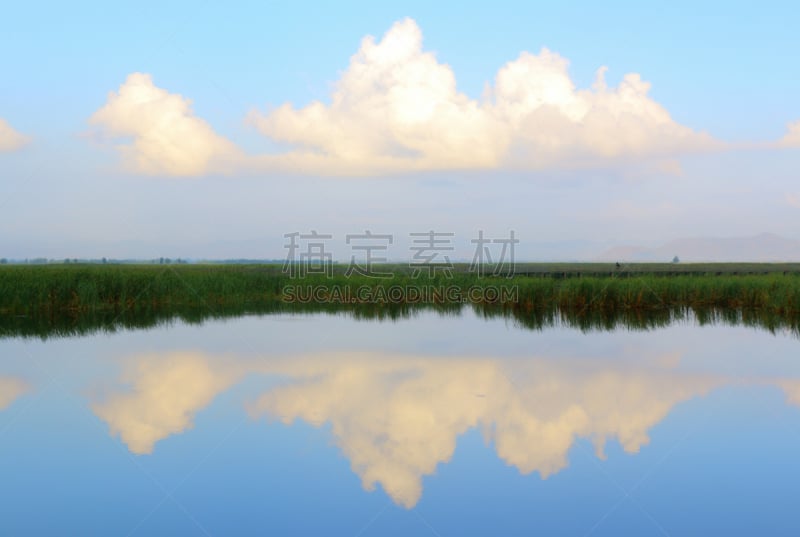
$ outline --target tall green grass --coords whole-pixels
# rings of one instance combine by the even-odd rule
[[[285,311],[348,313],[361,318],[398,318],[428,308],[453,312],[469,305],[486,315],[505,315],[532,329],[559,323],[586,329],[626,325],[638,328],[658,326],[692,315],[701,322],[727,322],[753,324],[770,328],[797,327],[800,316],[800,274],[669,276],[652,275],[560,278],[517,276],[511,279],[477,276],[456,270],[450,279],[440,274],[430,281],[424,276],[415,280],[408,271],[401,271],[388,280],[359,276],[345,277],[340,267],[331,279],[317,274],[293,280],[282,273],[280,266],[258,265],[191,265],[169,266],[123,265],[74,265],[70,266],[0,266],[0,335],[44,335],[49,329],[66,333],[97,328],[112,330],[115,325],[135,327],[156,324],[175,317],[195,323],[209,317]],[[365,287],[374,291],[394,286],[416,288],[441,286],[515,289],[514,299],[501,302],[452,303],[439,299],[431,303],[380,303],[367,300],[354,303],[320,302],[287,304],[283,299],[286,285],[338,287],[356,296],[356,290]]]
[[[769,311],[779,314],[800,314],[800,276],[770,274],[754,276],[672,276],[668,277],[642,276],[627,278],[579,278],[556,281],[545,279],[513,280],[519,287],[519,306],[530,308],[554,307],[569,311],[593,310],[602,311],[629,310],[656,310],[680,308],[704,309],[759,310]]]
[[[261,269],[257,267],[179,266],[87,266],[0,267],[0,313],[10,314],[65,313],[129,310],[153,310],[184,306],[212,307],[216,304],[226,304],[273,301],[280,295],[284,279],[279,271]]]

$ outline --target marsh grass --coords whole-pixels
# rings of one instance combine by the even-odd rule
[[[361,319],[399,319],[426,310],[456,313],[470,306],[485,316],[508,316],[521,325],[533,329],[560,324],[582,329],[611,329],[621,325],[645,330],[691,317],[702,323],[748,324],[773,330],[787,327],[798,332],[800,313],[800,275],[775,271],[756,275],[663,275],[643,273],[621,277],[617,275],[556,278],[527,274],[509,278],[478,277],[458,269],[450,279],[440,274],[430,280],[425,276],[415,279],[409,271],[399,271],[389,280],[354,275],[347,278],[339,267],[331,278],[313,274],[298,280],[290,280],[277,265],[72,265],[68,266],[0,266],[0,335],[54,335],[153,326],[176,318],[188,322],[201,322],[207,318],[282,312],[348,314]],[[396,286],[515,287],[515,300],[491,303],[449,303],[445,300],[412,304],[363,301],[345,304],[325,301],[287,305],[283,292],[287,284],[345,288],[354,294],[361,286],[374,290]]]

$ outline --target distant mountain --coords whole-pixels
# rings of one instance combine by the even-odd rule
[[[730,238],[684,238],[670,241],[656,248],[647,248],[635,246],[623,246],[611,248],[598,256],[598,260],[611,261],[670,262],[676,255],[682,261],[702,262],[706,261],[713,262],[740,261],[763,262],[800,261],[800,241],[789,239],[770,233],[763,233],[755,236]]]
[[[659,246],[657,242],[641,245],[623,245],[618,241],[567,240],[561,241],[533,241],[523,240],[516,246],[515,257],[516,262],[576,262],[599,261],[669,262],[677,255],[684,262],[699,261],[742,261],[761,262],[800,261],[800,241],[768,233],[753,236],[733,238],[685,238],[669,241]],[[251,260],[282,262],[286,257],[285,238],[268,237],[252,239],[182,242],[122,240],[100,243],[51,241],[45,242],[11,241],[0,235],[0,257],[15,260],[43,258],[42,262],[49,260],[79,259],[138,260],[149,262],[165,256],[175,260],[228,260],[232,262]],[[475,246],[466,239],[457,244],[450,256],[452,261],[469,262],[473,259]],[[406,263],[412,254],[407,243],[398,242],[388,254],[389,262]],[[341,241],[333,248],[334,259],[346,263],[349,259],[349,248]]]

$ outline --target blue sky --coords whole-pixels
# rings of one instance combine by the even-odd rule
[[[104,3],[83,2],[78,4],[8,5],[0,22],[0,118],[28,142],[0,153],[0,240],[5,257],[125,255],[157,257],[169,250],[196,257],[235,254],[251,257],[278,257],[283,233],[314,228],[355,233],[367,226],[400,234],[443,224],[464,235],[477,228],[516,229],[530,240],[653,243],[683,236],[728,236],[772,232],[800,239],[795,223],[800,213],[797,147],[776,148],[790,123],[800,119],[800,79],[791,65],[800,45],[796,30],[800,9],[789,3],[673,3],[657,6],[629,2],[509,3],[342,3],[293,5],[140,2],[111,7]],[[368,34],[377,42],[408,16],[422,34],[422,53],[433,52],[440,68],[452,70],[458,92],[476,104],[502,68],[525,51],[539,58],[543,46],[570,63],[566,72],[578,91],[591,89],[598,67],[607,66],[606,85],[613,90],[632,72],[651,85],[645,97],[663,109],[675,125],[696,138],[648,133],[644,122],[645,159],[622,144],[612,161],[594,157],[575,170],[571,162],[594,147],[562,134],[567,152],[535,164],[510,162],[507,149],[449,167],[454,153],[431,151],[417,168],[385,166],[371,155],[342,165],[345,149],[325,142],[316,149],[335,153],[313,166],[302,151],[289,164],[260,161],[258,155],[294,151],[318,134],[274,124],[273,110],[288,102],[294,107],[288,119],[302,124],[302,110],[316,99],[330,111],[329,125],[337,125],[360,107],[331,110],[332,95]],[[233,148],[210,153],[229,163],[223,167],[131,167],[114,147],[133,142],[114,125],[120,114],[89,123],[133,73],[149,74],[152,87],[191,102],[190,115],[209,127],[209,141]],[[534,130],[508,136],[547,138],[550,124],[539,119]],[[601,141],[614,140],[621,130],[604,123],[599,132]],[[448,134],[426,126],[409,134],[418,139],[427,132]],[[212,243],[250,241],[246,246],[217,248]],[[456,154],[473,154],[472,146],[456,143]],[[479,126],[471,134],[495,139]],[[355,117],[348,133],[364,127]]]

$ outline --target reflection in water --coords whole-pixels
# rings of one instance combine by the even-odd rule
[[[10,406],[13,401],[29,390],[29,386],[23,381],[19,379],[11,377],[0,377],[0,412]]]
[[[682,373],[675,369],[677,356],[643,357],[631,362],[539,358],[507,360],[484,358],[452,358],[362,353],[328,353],[257,362],[185,352],[135,357],[122,380],[131,386],[130,392],[113,394],[92,408],[135,454],[151,453],[156,442],[192,427],[194,415],[248,372],[288,377],[290,383],[269,390],[249,405],[251,415],[278,418],[287,423],[300,419],[317,426],[330,422],[335,440],[369,491],[379,483],[395,502],[406,507],[415,506],[422,494],[422,477],[434,473],[437,464],[451,460],[458,436],[473,428],[480,428],[504,461],[525,473],[537,471],[545,477],[566,467],[568,451],[577,438],[591,438],[601,458],[606,440],[615,438],[629,454],[636,452],[648,442],[648,430],[664,418],[675,404],[704,393],[723,381],[712,377]]]
[[[112,434],[119,434],[132,453],[147,454],[152,452],[155,443],[172,434],[178,434],[192,427],[192,420],[195,413],[209,404],[214,397],[232,385],[238,376],[236,366],[227,368],[212,368],[208,359],[199,353],[179,352],[178,353],[145,355],[136,359],[130,366],[122,381],[132,386],[130,392],[112,395],[104,401],[93,405],[95,414],[108,423]]]
[[[422,495],[422,477],[433,473],[439,462],[446,462],[453,456],[458,435],[478,426],[492,443],[501,459],[525,473],[536,471],[545,477],[567,466],[567,452],[578,437],[593,439],[599,456],[607,439],[616,438],[627,452],[637,452],[648,440],[647,430],[664,418],[676,403],[706,392],[718,382],[707,377],[681,375],[664,368],[639,368],[617,364],[537,359],[509,362],[485,359],[431,359],[403,356],[356,356],[330,355],[307,359],[286,371],[298,383],[266,392],[251,408],[251,413],[280,417],[286,424],[298,418],[317,426],[330,421],[335,439],[368,491],[378,482],[397,504],[412,508]]]
[[[786,396],[786,402],[791,405],[800,406],[800,380],[796,379],[780,379],[773,382],[776,385],[783,391]]]
[[[586,331],[608,331],[617,329],[644,330],[669,326],[673,323],[693,319],[701,326],[712,325],[749,326],[761,328],[773,332],[786,330],[800,337],[800,313],[790,308],[780,311],[758,308],[707,308],[698,306],[649,309],[587,309],[584,305],[574,309],[560,310],[552,304],[548,307],[530,308],[522,304],[512,306],[484,304],[468,306],[460,303],[436,304],[390,304],[287,303],[278,298],[264,303],[247,301],[235,304],[215,304],[213,311],[205,305],[172,305],[151,309],[148,304],[140,304],[141,309],[106,312],[82,312],[78,314],[12,315],[0,316],[0,339],[8,337],[35,337],[44,339],[142,329],[172,325],[176,319],[191,324],[201,324],[213,319],[237,318],[246,315],[267,316],[281,314],[303,315],[326,314],[344,315],[360,320],[388,320],[409,319],[428,312],[437,312],[443,315],[464,313],[471,309],[477,315],[487,318],[511,318],[518,326],[534,330],[564,326]]]

